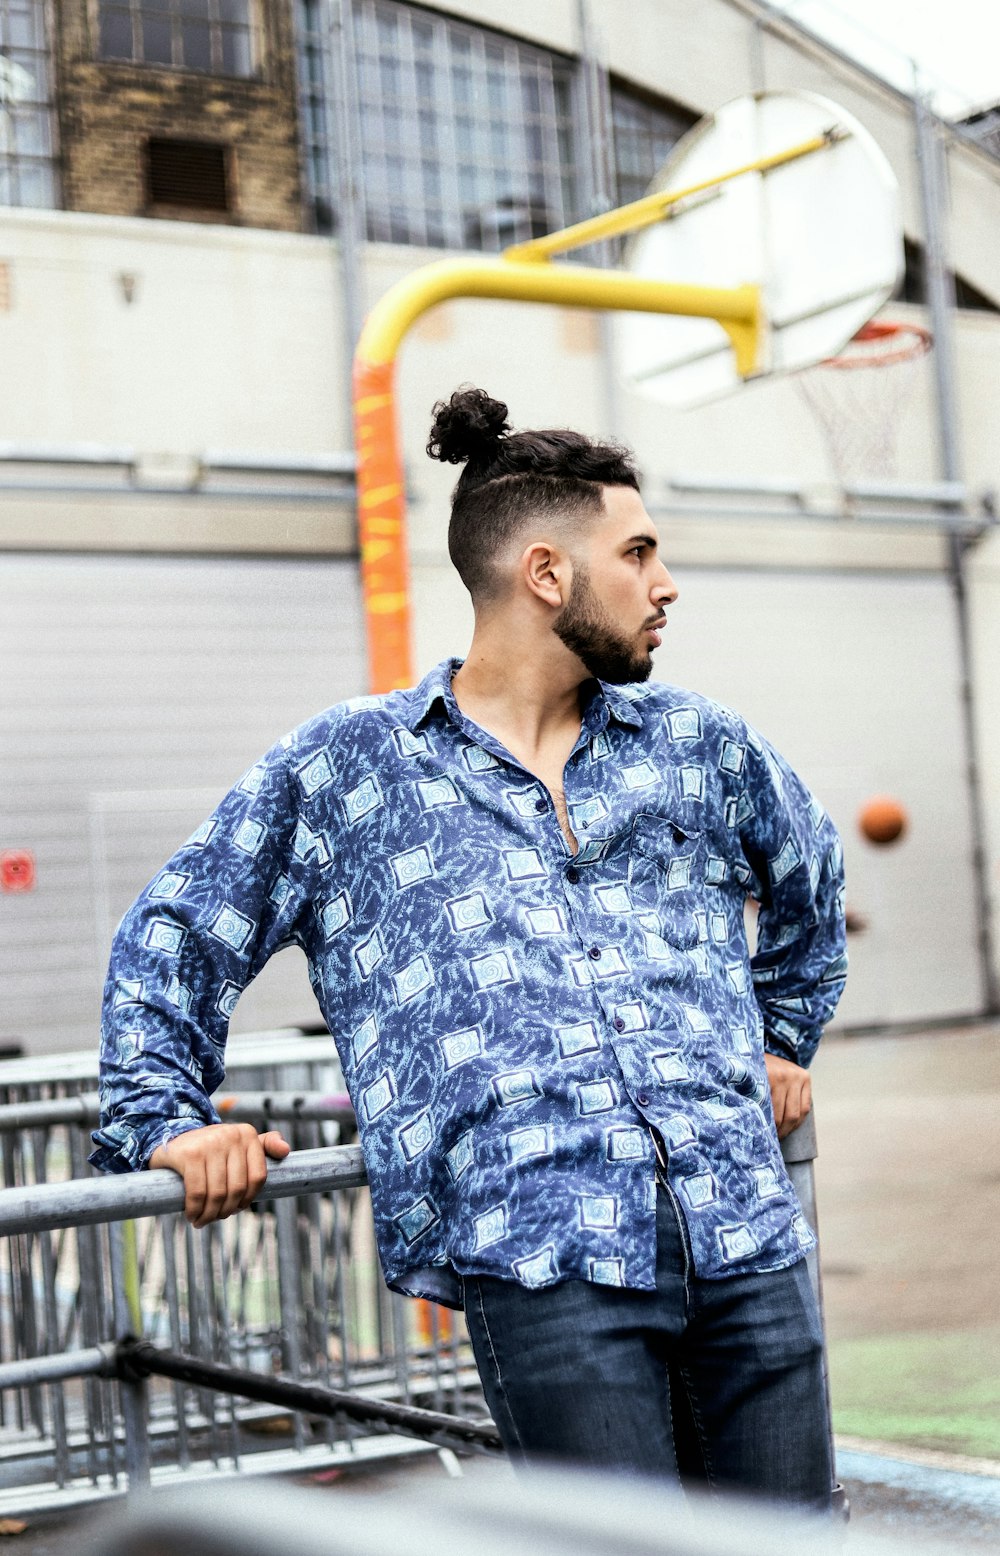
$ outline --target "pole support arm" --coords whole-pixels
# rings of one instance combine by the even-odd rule
[[[613,210],[526,242],[508,247],[503,256],[513,261],[536,263],[548,261],[553,255],[652,226],[670,217],[677,205],[694,196],[712,191],[735,179],[755,173],[763,175],[834,145],[849,133],[835,125],[824,133],[768,156],[762,157],[676,190],[657,191]]]
[[[453,297],[474,297],[609,310],[682,315],[716,319],[732,339],[741,376],[750,376],[757,364],[761,319],[760,290],[754,284],[725,288],[655,280],[581,266],[564,266],[541,269],[537,264],[502,259],[452,259],[430,263],[397,282],[375,305],[364,324],[357,348],[356,363],[384,364],[393,360],[411,326],[430,308]]]

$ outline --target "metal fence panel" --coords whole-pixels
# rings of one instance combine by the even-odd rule
[[[331,1038],[282,1032],[233,1041],[226,1082],[266,1124],[274,1098],[294,1156],[271,1171],[268,1197],[244,1214],[195,1232],[177,1212],[184,1194],[173,1173],[142,1173],[110,1181],[86,1167],[95,1080],[93,1055],[0,1064],[0,1354],[0,1486],[0,1506],[35,1507],[123,1488],[142,1458],[139,1436],[147,1430],[154,1478],[230,1470],[250,1460],[260,1469],[298,1457],[304,1465],[335,1461],[369,1451],[357,1426],[244,1401],[156,1376],[145,1385],[146,1409],[140,1418],[129,1390],[101,1372],[99,1358],[126,1333],[235,1366],[458,1413],[478,1408],[478,1382],[461,1316],[390,1294],[381,1277],[360,1150],[328,1150],[355,1137]],[[108,1223],[106,1193],[113,1188],[125,1215],[139,1217]],[[75,1353],[82,1375],[66,1376],[65,1354]],[[299,1116],[301,1098],[310,1097],[314,1116]],[[30,1381],[10,1386],[33,1358]],[[399,1451],[414,1452],[414,1443],[395,1438]]]

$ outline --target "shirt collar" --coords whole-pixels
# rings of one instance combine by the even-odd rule
[[[463,661],[449,657],[436,665],[410,693],[410,711],[409,728],[415,732],[426,721],[437,703],[442,702],[449,714],[456,705],[451,686],[452,677]]]
[[[588,684],[593,688],[589,701],[584,707],[584,718],[591,708],[598,710],[602,728],[606,721],[603,715],[603,708],[606,707],[608,717],[623,725],[634,728],[642,728],[643,720],[638,708],[622,691],[619,687],[606,682],[595,681]]]
[[[584,724],[591,733],[604,728],[609,718],[629,727],[641,729],[643,721],[638,709],[619,687],[595,680],[586,684],[581,712]],[[411,692],[409,728],[415,732],[429,717],[438,703],[442,703],[448,715],[454,718],[458,711],[451,685],[452,677],[464,661],[449,657],[435,666]]]

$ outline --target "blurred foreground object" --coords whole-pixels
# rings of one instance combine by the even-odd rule
[[[858,826],[863,836],[872,843],[883,845],[897,841],[906,831],[908,824],[908,815],[901,803],[892,796],[876,795],[865,802],[858,815]]]
[[[440,1556],[441,1551],[471,1549],[481,1556],[606,1556],[613,1552],[631,1556],[757,1556],[780,1552],[804,1556],[832,1556],[843,1551],[843,1528],[742,1501],[704,1500],[629,1478],[547,1469],[511,1475],[498,1471],[483,1472],[474,1479],[364,1496],[337,1490],[333,1510],[328,1493],[273,1486],[201,1487],[154,1494],[132,1502],[80,1543],[85,1556],[172,1556],[180,1549],[192,1556],[269,1556],[291,1545],[297,1556]],[[912,1536],[904,1542],[851,1534],[851,1556],[898,1556],[914,1550]],[[930,1556],[957,1556],[959,1545],[937,1543],[918,1547]]]

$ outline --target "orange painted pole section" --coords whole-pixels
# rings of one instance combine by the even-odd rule
[[[370,691],[378,694],[411,685],[414,680],[411,641],[411,615],[405,523],[404,474],[395,407],[395,356],[386,361],[369,361],[359,355],[355,360],[353,387],[357,468],[357,504],[362,586],[367,634]]]

